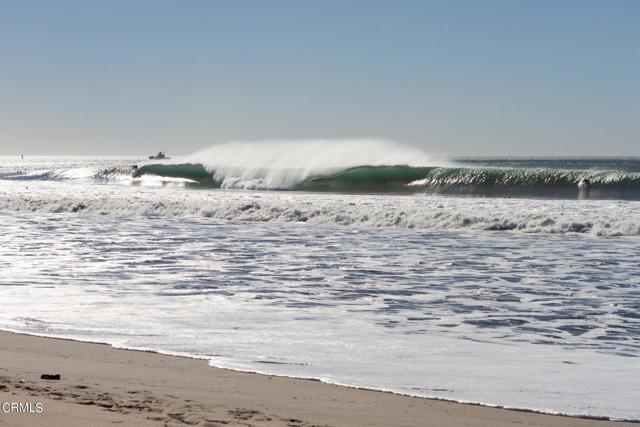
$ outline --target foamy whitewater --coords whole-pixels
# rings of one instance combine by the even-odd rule
[[[298,377],[414,395],[558,413],[640,420],[640,265],[640,203],[637,199],[639,159],[434,159],[421,152],[387,141],[230,142],[189,156],[158,161],[132,158],[0,158],[0,329],[108,343],[115,346],[206,358],[214,366]]]

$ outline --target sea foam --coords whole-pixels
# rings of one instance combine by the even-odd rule
[[[204,191],[186,191],[182,188],[121,186],[87,184],[61,185],[54,182],[33,182],[26,188],[21,182],[7,181],[0,188],[0,210],[54,213],[93,213],[119,215],[185,217],[204,217],[224,220],[281,223],[304,223],[328,226],[466,230],[492,232],[501,231],[554,234],[561,233],[575,233],[604,237],[640,235],[639,202],[630,201],[580,200],[554,200],[454,197],[426,195],[351,195],[324,193],[282,192],[256,192],[232,190]],[[174,181],[165,184],[182,184]]]

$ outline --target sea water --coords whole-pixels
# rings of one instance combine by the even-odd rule
[[[6,330],[108,343],[115,346],[207,358],[213,366],[299,377],[415,395],[559,413],[640,420],[640,263],[640,201],[571,197],[467,197],[422,191],[357,194],[351,192],[255,191],[192,186],[194,180],[181,176],[132,175],[131,165],[144,163],[134,158],[2,158],[0,164],[0,327]],[[575,173],[634,174],[634,159],[579,160],[596,164],[559,164],[567,160],[468,159],[448,168],[554,169]]]

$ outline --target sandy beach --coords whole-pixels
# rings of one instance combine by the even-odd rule
[[[31,402],[32,413],[0,412],[0,426],[111,426],[115,425],[148,426],[309,426],[505,426],[509,425],[538,426],[620,426],[637,424],[556,416],[401,396],[388,393],[337,386],[316,381],[284,378],[212,368],[205,361],[146,352],[115,349],[105,345],[0,332],[0,398],[1,402]],[[41,380],[41,374],[61,374],[60,381]],[[37,402],[42,404],[42,413],[35,412]]]

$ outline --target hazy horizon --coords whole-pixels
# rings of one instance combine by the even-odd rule
[[[406,1],[400,5],[382,1],[273,2],[137,1],[119,4],[65,0],[58,2],[39,1],[5,3],[0,16],[0,155],[149,155],[163,149],[169,155],[187,155],[225,141],[337,139],[371,138],[395,141],[422,149],[429,155],[454,157],[477,156],[640,156],[640,1],[511,2],[504,0],[481,2]]]
[[[448,154],[444,152],[430,152],[419,146],[407,144],[403,144],[404,147],[422,149],[433,161],[442,160],[485,159],[599,159],[614,159],[618,158],[623,159],[627,158],[629,159],[640,158],[640,154],[619,155],[615,154],[587,154],[583,155],[579,154],[518,154]],[[101,153],[85,153],[81,152],[75,153],[43,153],[7,152],[9,153],[0,152],[0,157],[6,158],[17,157],[32,158],[45,157],[92,158],[142,158],[144,159],[161,151],[165,153],[167,157],[177,159],[190,158],[202,151],[216,147],[228,144],[228,140],[220,143],[211,145],[192,152],[172,152],[161,148],[145,152]],[[262,141],[245,141],[250,143],[255,142],[259,143]],[[302,139],[299,143],[303,144]]]

